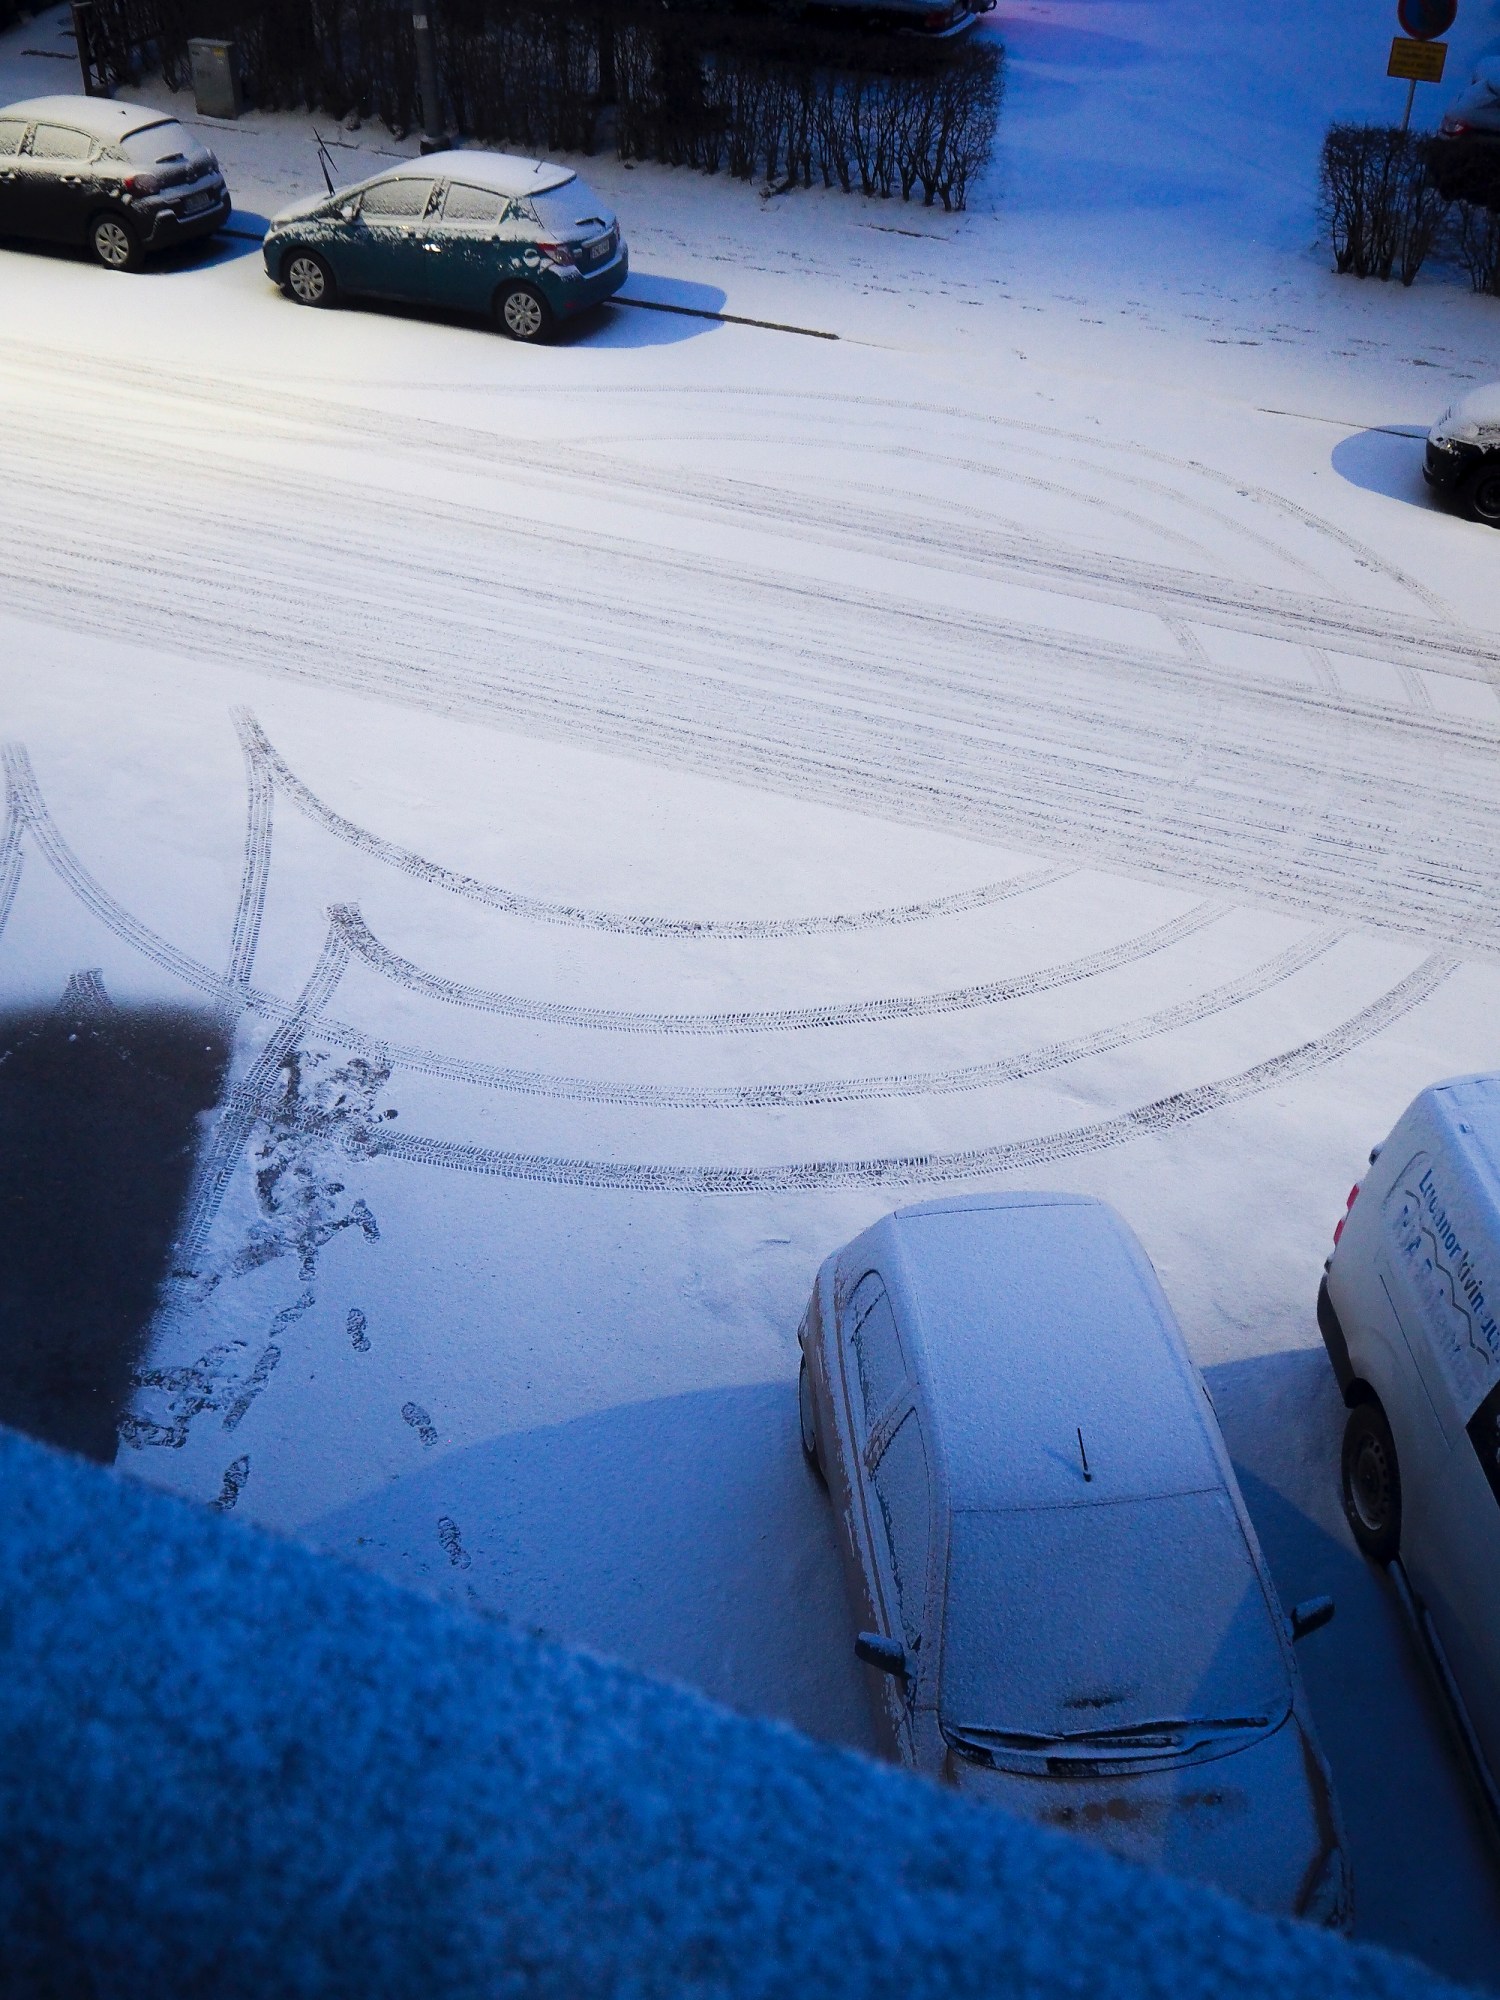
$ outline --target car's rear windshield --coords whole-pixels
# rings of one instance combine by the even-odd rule
[[[113,149],[134,164],[144,166],[163,164],[184,158],[194,149],[194,143],[186,129],[175,120],[165,120],[157,124],[133,132],[117,143]]]
[[[1161,1721],[1280,1720],[1292,1698],[1288,1672],[1261,1581],[1234,1508],[1221,1490],[1132,1501],[955,1514],[952,1525],[940,1702],[943,1723],[1053,1738]]]
[[[576,178],[565,185],[530,197],[531,202],[544,229],[561,237],[574,236],[590,230],[599,231],[609,226],[610,212],[601,197],[581,179]]]

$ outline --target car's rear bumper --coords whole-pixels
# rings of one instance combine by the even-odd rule
[[[229,220],[232,204],[227,189],[214,206],[188,216],[181,216],[169,209],[164,208],[156,212],[149,232],[143,229],[142,240],[145,248],[154,252],[201,239],[216,232]],[[144,217],[138,215],[137,221],[144,221]]]
[[[549,287],[550,300],[560,315],[571,316],[602,303],[620,289],[629,274],[628,249],[623,240],[614,258],[598,270],[574,279],[553,279]]]

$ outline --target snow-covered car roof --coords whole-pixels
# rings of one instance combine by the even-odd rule
[[[577,178],[575,171],[531,158],[476,149],[436,152],[391,169],[375,178],[380,180],[429,175],[452,179],[511,197],[528,196],[564,186]]]
[[[1202,1392],[1150,1265],[1117,1214],[1104,1203],[1068,1195],[1005,1194],[955,1198],[899,1210],[864,1241],[889,1231],[897,1255],[878,1258],[904,1334],[916,1333],[910,1358],[932,1408],[953,1509],[1027,1508],[1144,1498],[1221,1488],[1225,1478],[1208,1433]],[[1091,1477],[1084,1481],[1079,1433]]]
[[[158,124],[173,122],[173,114],[151,107],[85,96],[80,94],[35,98],[0,107],[0,118],[14,118],[27,122],[57,122],[105,141],[113,141]]]

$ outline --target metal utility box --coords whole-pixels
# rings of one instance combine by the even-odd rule
[[[233,41],[208,38],[193,38],[188,43],[196,108],[199,115],[228,120],[238,119],[243,107],[236,45]]]

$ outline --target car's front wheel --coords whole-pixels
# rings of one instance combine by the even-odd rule
[[[109,270],[132,271],[141,267],[142,255],[139,239],[132,225],[121,216],[106,214],[96,218],[90,226],[88,243],[96,260]]]
[[[500,288],[495,300],[495,313],[498,324],[509,337],[526,343],[539,344],[549,340],[555,328],[555,318],[552,309],[539,291],[529,284],[515,283]]]
[[[1367,1400],[1354,1405],[1346,1424],[1341,1457],[1343,1506],[1356,1542],[1365,1555],[1381,1564],[1389,1564],[1399,1552],[1401,1525],[1401,1483],[1394,1440],[1385,1414],[1378,1402]]]
[[[297,303],[312,307],[322,307],[332,304],[335,294],[335,283],[332,271],[324,259],[316,253],[305,249],[298,249],[289,254],[283,266],[283,290]]]
[[[1500,528],[1500,461],[1484,463],[1471,477],[1463,492],[1469,511],[1474,519],[1492,527]]]

